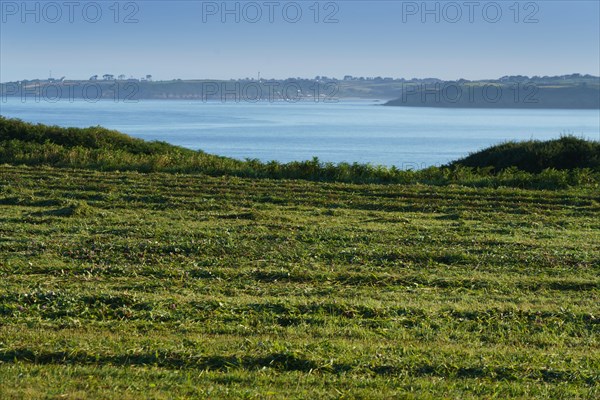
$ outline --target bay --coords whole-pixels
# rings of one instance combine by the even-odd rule
[[[344,100],[333,103],[313,102],[215,102],[168,100],[144,100],[136,102],[116,102],[108,100],[89,102],[83,100],[50,102],[7,97],[0,101],[0,114],[30,122],[64,126],[86,127],[99,125],[147,140],[159,140],[193,149],[201,149],[209,153],[241,159],[254,158],[264,161],[275,160],[285,162],[311,159],[315,157],[327,162],[358,162],[417,169],[446,163],[488,146],[511,140],[550,139],[566,134],[598,140],[600,136],[600,110],[449,109],[433,108],[385,107],[372,100]]]

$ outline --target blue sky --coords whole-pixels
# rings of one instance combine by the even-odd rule
[[[482,1],[430,2],[423,9],[422,2],[392,1],[321,1],[315,8],[315,1],[231,1],[225,6],[234,13],[224,13],[223,1],[121,1],[116,8],[113,1],[74,1],[67,7],[63,1],[31,1],[23,8],[23,2],[0,0],[0,81],[40,78],[65,76],[70,79],[87,79],[90,75],[107,73],[138,77],[151,73],[155,79],[190,78],[220,79],[254,77],[260,71],[262,76],[270,78],[327,76],[340,78],[346,75],[367,76],[463,78],[471,79],[496,78],[505,75],[558,75],[572,73],[600,75],[600,1]]]

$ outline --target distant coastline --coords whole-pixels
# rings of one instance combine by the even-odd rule
[[[0,96],[4,99],[11,97],[52,101],[82,99],[93,101],[104,99],[119,101],[134,101],[146,99],[258,102],[263,101],[280,101],[295,102],[308,100],[327,103],[342,100],[365,99],[383,103],[387,106],[459,108],[517,108],[600,109],[600,77],[588,75],[573,74],[553,77],[508,76],[497,79],[471,81],[463,79],[455,81],[445,81],[433,78],[422,79],[364,78],[347,77],[340,79],[321,77],[310,79],[301,78],[273,79],[211,80],[207,79],[156,81],[144,79],[91,79],[87,80],[45,79],[24,80],[0,84]]]

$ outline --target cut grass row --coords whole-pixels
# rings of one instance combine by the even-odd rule
[[[455,186],[350,184],[160,173],[106,172],[3,165],[0,173],[0,398],[316,398],[379,398],[402,397],[437,398],[595,398],[600,391],[600,196],[593,186],[550,191]]]

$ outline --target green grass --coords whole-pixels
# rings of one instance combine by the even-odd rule
[[[560,170],[558,165],[534,173],[512,168],[454,166],[410,171],[356,164],[323,164],[317,160],[287,164],[232,160],[161,143],[149,143],[98,127],[83,129],[49,127],[0,118],[0,399],[365,398],[516,398],[591,399],[600,397],[600,175],[595,167]]]
[[[457,398],[598,398],[600,391],[600,197],[597,187],[586,185],[553,190],[413,184],[361,184],[242,178],[194,173],[146,173],[0,165],[0,399],[65,399],[292,398]]]

